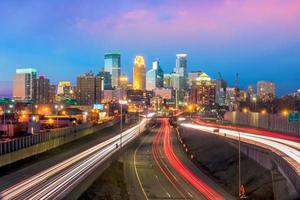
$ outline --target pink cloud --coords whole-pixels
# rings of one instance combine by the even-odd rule
[[[133,38],[137,37],[142,38],[156,37],[161,38],[188,38],[193,37],[199,39],[213,38],[217,40],[226,38],[233,39],[244,34],[262,35],[275,34],[288,34],[299,35],[300,29],[298,24],[300,19],[300,0],[288,0],[284,1],[276,0],[257,1],[259,0],[237,1],[226,0],[220,3],[208,3],[204,4],[200,2],[183,3],[179,6],[167,5],[163,5],[153,8],[154,7],[133,10],[116,15],[112,15],[94,21],[82,19],[76,20],[76,26],[79,30],[88,32],[96,35],[102,33],[111,37],[124,38],[129,37]],[[168,21],[162,20],[161,14],[168,14]]]

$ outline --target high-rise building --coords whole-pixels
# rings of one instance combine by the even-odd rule
[[[155,89],[156,87],[157,80],[156,79],[156,70],[152,69],[151,68],[148,72],[147,70],[146,77],[146,90],[150,91]]]
[[[121,75],[120,78],[120,88],[124,89],[128,89],[128,77],[125,75]]]
[[[49,103],[49,89],[50,83],[49,79],[48,79],[43,76],[39,76],[38,80],[37,78],[36,81],[36,103],[41,104],[45,104]]]
[[[175,73],[171,73],[171,87],[175,90],[181,90],[182,88],[182,77],[181,79],[180,74],[173,72]]]
[[[225,103],[229,108],[232,112],[232,110],[237,110],[238,96],[238,91],[236,87],[227,87],[226,90],[226,98]]]
[[[56,85],[50,85],[49,88],[49,102],[50,104],[54,104],[56,101],[56,92],[57,94],[56,89]]]
[[[273,100],[275,96],[275,86],[274,82],[266,81],[258,81],[257,84],[257,94],[259,101],[264,102],[269,102]]]
[[[171,80],[171,74],[170,73],[166,73],[162,76],[164,77],[163,87],[167,88],[172,87]]]
[[[180,79],[183,79],[180,82],[181,86],[179,87],[182,89],[186,89],[187,87],[187,78],[188,80],[187,73],[187,54],[176,54],[176,67],[174,68],[174,72],[178,74],[179,74]]]
[[[13,82],[13,99],[22,101],[23,100],[35,100],[35,83],[37,74],[36,69],[30,68],[24,68],[22,69],[16,69],[16,74],[14,75]]]
[[[191,103],[203,106],[206,105],[213,105],[215,102],[215,95],[216,85],[215,81],[210,78],[206,73],[202,73],[192,84],[191,91],[190,99]]]
[[[146,83],[145,70],[145,62],[143,57],[141,56],[136,56],[134,61],[133,76],[133,89],[138,90],[145,90]]]
[[[226,90],[227,84],[225,80],[216,80],[216,93],[215,95],[216,99],[216,103],[221,106],[224,106],[225,104],[226,94]]]
[[[162,70],[159,64],[159,60],[158,62],[157,60],[152,63],[152,69],[147,72],[146,75],[146,90],[154,90],[155,88],[159,88],[163,87],[163,81],[164,75]]]
[[[104,71],[109,72],[111,75],[111,83],[112,87],[117,88],[119,85],[119,81],[121,70],[121,54],[116,52],[112,52],[104,55]]]
[[[254,91],[254,87],[251,83],[248,87],[247,92],[247,98],[249,102],[252,100],[255,95]]]
[[[78,104],[83,105],[90,105],[101,102],[101,93],[102,85],[101,87],[102,80],[100,76],[96,76],[92,73],[90,72],[83,75],[77,77],[77,88],[76,93],[77,91],[76,97]]]
[[[66,95],[71,95],[69,94],[74,92],[72,88],[71,82],[67,81],[61,81],[58,83],[57,90],[57,95],[65,96]]]
[[[102,80],[102,90],[111,90],[112,88],[112,76],[110,72],[104,71],[100,71],[98,74],[99,78],[100,76]]]
[[[188,76],[188,81],[189,87],[191,87],[194,80],[195,81],[199,76],[200,78],[200,76],[202,73],[202,71],[193,71],[189,73]]]

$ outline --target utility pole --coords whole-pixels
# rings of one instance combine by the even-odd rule
[[[235,83],[236,93],[236,101],[237,117],[235,121],[236,131],[237,129],[238,135],[238,140],[239,138],[238,145],[238,183],[239,185],[238,184],[239,198],[241,195],[240,189],[241,185],[241,148],[240,133],[238,129],[237,124],[239,110],[238,93],[237,95],[238,91],[238,85],[239,79],[239,75],[237,72],[236,77]]]

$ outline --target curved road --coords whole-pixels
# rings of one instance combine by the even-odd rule
[[[171,128],[167,119],[162,119],[159,128],[155,128],[151,133],[144,137],[139,145],[127,158],[129,162],[125,168],[125,173],[127,178],[127,182],[131,199],[204,199],[234,199],[218,186],[218,185],[214,183],[205,175],[187,158],[178,142],[175,134]]]

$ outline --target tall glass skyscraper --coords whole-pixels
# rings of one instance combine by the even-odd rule
[[[121,54],[116,52],[112,52],[104,55],[104,71],[109,72],[111,75],[111,82],[112,87],[113,87],[117,88],[119,85],[119,81],[121,70]]]
[[[146,89],[150,91],[150,90],[154,90],[156,88],[160,88],[164,86],[164,75],[163,71],[160,66],[158,60],[157,60],[152,63],[152,69],[147,72],[146,75]]]
[[[145,62],[143,56],[136,56],[134,61],[133,76],[133,89],[136,90],[144,90],[146,85],[145,69],[146,71]]]
[[[187,87],[187,78],[188,80],[187,75],[187,54],[176,54],[176,66],[174,70],[175,73],[179,74],[179,76],[181,80],[181,84],[180,88],[182,89],[186,89]]]
[[[16,69],[16,74],[14,75],[13,84],[13,98],[16,100],[35,100],[36,91],[35,90],[35,84],[37,76],[37,72],[36,69],[30,68],[25,68],[23,69]]]

